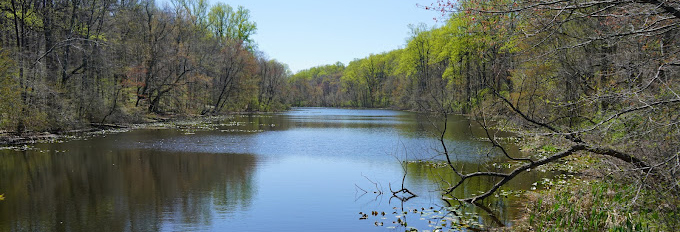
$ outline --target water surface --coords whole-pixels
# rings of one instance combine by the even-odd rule
[[[418,114],[398,111],[319,108],[297,108],[287,112],[268,115],[240,115],[213,121],[207,126],[186,125],[173,129],[145,129],[59,143],[39,144],[27,150],[0,149],[0,194],[4,193],[6,200],[0,202],[0,231],[311,231],[390,231],[392,227],[404,229],[396,220],[408,220],[408,226],[432,230],[431,218],[417,215],[405,216],[399,212],[442,207],[447,205],[441,198],[441,179],[447,175],[445,169],[436,169],[422,163],[407,164],[404,186],[419,196],[404,202],[390,197],[389,188],[397,189],[401,187],[404,170],[402,160],[441,160],[440,146],[435,137],[436,131],[429,118]],[[464,165],[468,171],[482,170],[499,155],[480,137],[479,130],[463,117],[452,116],[447,129],[447,144],[457,165]],[[510,223],[517,210],[516,205],[502,198],[487,200],[494,212],[494,216],[474,207],[464,207],[461,211],[480,214],[469,218],[483,224]],[[492,184],[491,179],[476,179],[456,194],[474,194]],[[540,175],[529,173],[518,178],[510,188],[528,188]],[[386,212],[386,216],[373,216],[360,220],[360,212]]]

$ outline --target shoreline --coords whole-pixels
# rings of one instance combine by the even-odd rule
[[[275,112],[230,112],[225,114],[213,115],[149,115],[141,122],[101,123],[95,123],[83,124],[77,129],[65,130],[53,132],[47,131],[31,131],[20,134],[9,131],[0,131],[0,147],[11,146],[19,146],[40,143],[49,143],[59,141],[64,139],[68,139],[105,133],[115,133],[138,129],[161,127],[167,127],[182,122],[188,124],[192,122],[199,122],[203,120],[212,119],[224,118],[237,115],[252,115],[277,113]]]
[[[118,130],[130,130],[148,128],[153,127],[153,124],[164,123],[174,123],[184,121],[198,121],[211,118],[220,118],[238,115],[263,115],[279,113],[296,108],[308,108],[304,106],[298,107],[291,107],[285,110],[277,111],[256,111],[228,112],[220,114],[208,114],[204,115],[190,114],[149,114],[139,122],[98,123],[87,123],[76,126],[69,130],[52,131],[30,131],[19,134],[12,131],[0,130],[0,147],[5,146],[18,146],[39,143],[48,143],[75,136],[84,136]],[[318,107],[322,108],[357,109],[390,110],[417,113],[432,113],[430,112],[423,112],[414,110],[389,108],[382,107],[378,108],[358,107]],[[450,114],[453,115],[470,116],[465,114]]]

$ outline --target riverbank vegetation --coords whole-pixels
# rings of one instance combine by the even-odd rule
[[[88,126],[92,123],[140,122],[148,115],[181,114],[217,114],[230,111],[265,111],[285,108],[280,94],[289,74],[285,65],[266,56],[252,39],[257,27],[250,17],[250,10],[221,3],[210,5],[204,0],[172,0],[161,6],[153,1],[116,1],[106,0],[84,1],[24,1],[6,0],[0,2],[0,84],[0,128],[13,132],[38,131],[58,131]]]
[[[410,26],[411,34],[404,48],[357,59],[347,64],[337,63],[304,70],[292,75],[282,63],[267,58],[257,47],[251,36],[257,29],[247,9],[220,4],[209,6],[204,0],[173,0],[165,7],[158,7],[151,1],[24,1],[4,0],[0,4],[3,13],[0,17],[0,128],[16,132],[66,129],[84,124],[142,120],[147,114],[217,114],[229,111],[268,111],[293,106],[321,106],[407,109],[438,114],[445,121],[448,114],[467,114],[485,129],[492,127],[516,132],[523,138],[539,138],[543,145],[527,149],[528,157],[511,157],[491,132],[486,135],[488,142],[514,166],[510,173],[491,169],[465,174],[449,161],[450,170],[460,179],[443,189],[449,193],[473,179],[485,176],[496,178],[497,185],[480,195],[452,196],[463,201],[478,202],[490,197],[506,183],[519,174],[573,157],[589,157],[590,166],[569,170],[579,175],[596,172],[584,181],[574,181],[558,190],[584,197],[579,199],[552,190],[544,192],[528,204],[529,214],[521,227],[532,229],[580,225],[583,230],[597,229],[670,230],[677,227],[680,201],[680,82],[680,4],[674,1],[658,0],[639,0],[549,1],[545,0],[439,1],[423,9],[442,11],[446,21],[442,27]],[[451,155],[442,141],[442,156]],[[556,216],[561,220],[546,223]],[[442,136],[447,129],[439,127]]]
[[[292,78],[312,90],[303,93],[327,101],[301,103],[333,106],[388,107],[432,112],[441,115],[456,113],[468,114],[484,128],[492,127],[516,131],[524,138],[538,138],[546,144],[536,148],[546,150],[550,155],[515,157],[508,155],[492,133],[487,134],[488,141],[510,162],[518,164],[508,173],[491,169],[470,173],[459,172],[460,167],[449,166],[459,179],[446,188],[448,192],[464,187],[469,180],[486,176],[496,178],[496,186],[479,195],[452,196],[463,201],[478,202],[492,195],[511,179],[524,172],[573,157],[593,157],[593,163],[586,167],[570,169],[577,174],[596,172],[602,173],[583,182],[570,182],[573,186],[545,192],[529,204],[532,213],[526,223],[528,229],[562,228],[571,231],[574,225],[581,229],[642,230],[667,231],[677,227],[680,201],[680,142],[680,94],[680,4],[673,1],[471,1],[441,1],[423,8],[440,11],[448,17],[445,25],[439,28],[411,27],[412,34],[405,48],[354,60],[343,69],[332,66],[323,66],[319,75],[307,75],[304,71]],[[450,156],[443,142],[442,155]],[[547,222],[557,217],[562,221]]]

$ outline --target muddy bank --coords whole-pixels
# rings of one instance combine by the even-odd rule
[[[181,129],[192,128],[202,128],[211,122],[219,120],[228,120],[236,116],[253,115],[263,115],[270,114],[273,112],[232,112],[232,113],[220,115],[162,115],[164,116],[155,115],[147,117],[143,122],[137,123],[119,123],[113,124],[93,123],[85,125],[78,129],[53,132],[25,132],[21,134],[7,131],[0,131],[0,146],[14,146],[38,143],[48,143],[94,136],[105,134],[125,132],[130,130],[154,128],[161,129],[177,128]]]
[[[39,143],[46,143],[58,141],[66,139],[71,139],[86,135],[99,134],[111,131],[122,130],[133,128],[137,128],[145,124],[90,124],[89,126],[82,129],[64,131],[54,132],[27,132],[19,134],[14,132],[0,131],[0,145],[8,145],[12,146]]]
[[[208,118],[211,116],[189,115],[149,115],[141,121],[137,122],[107,123],[92,123],[80,125],[76,128],[68,130],[50,131],[43,131],[39,132],[29,131],[20,134],[12,131],[0,131],[0,146],[13,146],[40,143],[46,143],[55,142],[100,134],[124,132],[129,130],[149,127],[153,125],[164,124],[170,124],[177,121],[195,120],[198,121],[203,118]]]

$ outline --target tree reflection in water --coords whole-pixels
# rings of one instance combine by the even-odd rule
[[[73,145],[67,153],[57,150],[30,150],[19,152],[8,150],[0,150],[0,190],[5,191],[6,200],[0,208],[0,231],[39,231],[43,230],[72,231],[130,231],[184,230],[180,228],[161,228],[170,225],[209,226],[217,213],[228,216],[233,210],[242,210],[250,206],[252,197],[257,190],[252,182],[257,157],[247,154],[163,153],[150,150],[125,150],[109,151],[94,147],[80,149]]]
[[[0,231],[185,231],[200,230],[295,231],[315,229],[330,231],[383,231],[400,220],[420,229],[427,229],[436,213],[447,221],[453,214],[445,214],[447,202],[442,200],[442,188],[454,180],[450,169],[435,166],[441,161],[429,122],[419,114],[387,110],[365,110],[314,108],[301,108],[279,114],[265,115],[238,115],[197,123],[193,122],[170,124],[167,129],[146,129],[79,139],[64,143],[36,144],[37,150],[0,150],[0,192],[7,198],[0,203]],[[477,131],[463,116],[451,116],[445,142],[456,155],[456,165],[466,167],[465,171],[501,168],[493,165],[498,155],[488,152],[490,145],[478,139]],[[508,224],[517,210],[510,195],[486,199],[483,203],[497,214],[497,221]],[[467,206],[455,209],[466,223],[495,224],[482,209]],[[529,188],[546,173],[530,172],[518,177],[513,184],[502,190],[507,193]],[[455,189],[454,196],[473,194],[494,183],[491,179],[479,178],[468,182],[465,188]],[[405,187],[416,196],[401,204],[395,197],[390,203],[391,192]],[[357,212],[361,212],[366,219],[357,223]],[[469,212],[480,217],[467,217]],[[401,191],[399,196],[410,197]]]

